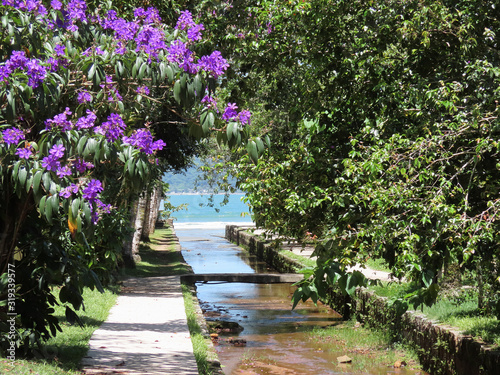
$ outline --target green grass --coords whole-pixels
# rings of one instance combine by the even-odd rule
[[[484,316],[478,308],[477,301],[477,293],[471,290],[467,296],[458,300],[455,299],[451,296],[441,296],[436,303],[430,307],[424,306],[419,307],[419,311],[426,315],[430,319],[440,324],[451,326],[466,335],[470,335],[475,338],[489,344],[496,346],[500,346],[500,322],[496,317],[490,316]],[[402,297],[415,289],[409,283],[400,283],[394,282],[383,284],[383,286],[373,286],[369,288],[379,296],[391,298],[396,297]]]
[[[294,260],[305,267],[315,267],[316,265],[316,261],[312,259],[311,258],[296,254],[294,252],[287,250],[280,250],[279,253],[293,260]]]
[[[391,271],[385,260],[381,258],[375,259],[371,258],[366,261],[366,266],[371,269],[378,271],[388,272],[392,272]]]
[[[477,301],[474,297],[458,303],[448,298],[440,299],[434,306],[423,308],[423,313],[431,319],[439,323],[458,328],[463,334],[472,336],[477,339],[498,347],[500,346],[500,321],[495,317],[482,315],[477,306]]]
[[[149,277],[175,275],[184,274],[190,272],[190,268],[184,261],[178,247],[178,243],[173,233],[172,228],[168,228],[157,229],[154,234],[150,235],[150,242],[140,244],[140,253],[141,261],[137,263],[135,269],[127,269],[123,271],[125,275],[137,277]]]
[[[107,290],[103,295],[96,290],[85,289],[84,294],[85,311],[77,312],[84,323],[84,327],[68,324],[65,318],[65,308],[61,306],[56,307],[55,315],[59,317],[63,332],[59,332],[56,337],[51,339],[47,342],[38,359],[18,359],[12,364],[10,360],[0,359],[0,374],[30,375],[80,375],[79,366],[88,349],[88,343],[92,334],[106,319],[110,309],[116,302],[118,286],[113,290]],[[188,273],[190,269],[184,262],[177,246],[177,242],[170,227],[156,231],[150,238],[150,242],[141,245],[140,254],[142,259],[134,270],[124,270],[122,275],[142,277],[173,275]]]
[[[78,325],[70,325],[65,318],[65,306],[55,306],[55,315],[59,318],[62,330],[55,338],[51,338],[46,344],[43,350],[38,355],[39,359],[30,360],[18,359],[12,364],[11,361],[3,360],[0,363],[0,373],[4,374],[29,375],[35,374],[42,375],[67,375],[82,374],[78,371],[80,362],[85,355],[88,349],[88,342],[93,332],[104,322],[108,315],[110,308],[115,304],[117,296],[115,293],[109,290],[102,294],[96,290],[84,289],[84,295],[85,311],[77,311],[84,324],[83,328]]]
[[[200,320],[204,318],[197,313],[197,302],[195,294],[188,286],[182,285],[185,306],[188,325],[193,346],[193,350],[200,374],[209,375],[216,373],[212,364],[213,361],[217,360],[217,355],[211,345],[211,339],[204,335],[200,325]]]
[[[311,339],[321,343],[321,350],[336,352],[340,355],[348,355],[352,360],[352,364],[348,366],[350,371],[363,371],[392,366],[398,361],[405,361],[409,368],[417,370],[421,368],[418,362],[418,357],[416,352],[398,343],[391,342],[389,332],[362,327],[353,320],[326,328],[315,328],[311,334]]]

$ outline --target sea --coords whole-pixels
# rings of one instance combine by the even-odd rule
[[[210,194],[170,194],[168,198],[172,205],[177,206],[184,204],[188,205],[185,209],[172,213],[171,217],[174,219],[174,226],[176,229],[224,229],[226,225],[232,224],[245,225],[252,225],[253,223],[251,218],[249,206],[243,200],[244,194],[230,194],[228,204],[220,205],[224,198],[224,194],[219,194],[213,195],[213,202],[209,201]],[[209,206],[213,203],[213,207]]]

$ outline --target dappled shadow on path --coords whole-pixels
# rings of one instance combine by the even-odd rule
[[[179,276],[163,276],[146,278],[130,278],[123,281],[122,294],[118,297],[116,305],[112,308],[109,317],[93,335],[90,344],[89,352],[82,362],[85,372],[89,374],[125,373],[130,374],[198,374],[197,366],[194,357],[184,306]]]

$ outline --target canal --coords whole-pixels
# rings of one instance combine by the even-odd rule
[[[210,282],[197,284],[197,295],[207,322],[216,326],[218,334],[214,339],[217,352],[225,374],[273,374],[302,375],[355,374],[372,374],[376,375],[397,374],[405,375],[424,374],[410,369],[376,365],[371,365],[373,359],[368,352],[363,358],[362,369],[354,363],[339,363],[338,358],[347,355],[352,357],[351,352],[340,343],[332,351],[331,338],[315,339],[311,332],[333,326],[344,324],[337,313],[328,307],[319,303],[317,307],[312,303],[299,304],[295,310],[291,309],[291,297],[295,288],[290,284],[258,284]],[[275,272],[264,263],[224,239],[224,228],[205,228],[201,227],[189,229],[175,228],[181,245],[183,257],[196,273],[264,273]]]

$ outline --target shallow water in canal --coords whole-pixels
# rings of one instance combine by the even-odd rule
[[[320,304],[316,307],[313,303],[299,304],[295,310],[291,310],[291,297],[295,288],[289,284],[211,283],[197,283],[198,298],[207,321],[223,321],[237,323],[244,329],[240,332],[220,332],[216,349],[225,374],[285,374],[289,375],[308,374],[320,375],[335,374],[372,374],[376,375],[397,374],[406,375],[425,374],[404,368],[397,369],[386,366],[371,368],[372,360],[369,353],[364,356],[362,369],[354,364],[338,364],[337,357],[345,355],[353,356],[339,344],[338,351],[324,350],[325,342],[313,339],[310,333],[315,327],[327,327],[332,325],[341,324],[339,315],[328,307]],[[176,229],[176,233],[180,241],[184,258],[196,273],[260,273],[275,272],[264,264],[224,239],[224,229]]]

